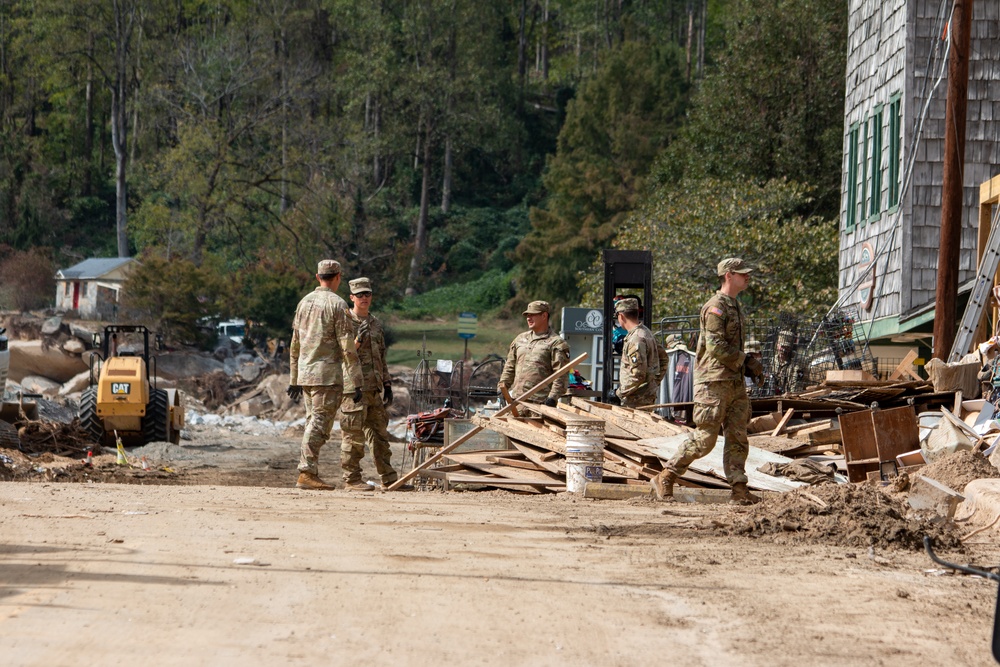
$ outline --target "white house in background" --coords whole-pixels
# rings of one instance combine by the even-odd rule
[[[840,295],[845,305],[859,307],[871,339],[907,342],[929,340],[933,324],[940,233],[947,78],[947,41],[943,40],[952,3],[939,0],[850,0],[840,242]],[[976,277],[980,185],[1000,172],[1000,3],[990,0],[973,2],[964,174],[964,188],[959,285]],[[959,292],[967,293],[968,283]]]
[[[105,319],[113,319],[118,307],[121,287],[128,275],[139,263],[133,258],[90,258],[68,268],[56,272],[56,309],[63,312],[75,311],[80,318]]]

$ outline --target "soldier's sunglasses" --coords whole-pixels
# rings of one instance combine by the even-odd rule
[[[360,292],[353,295],[359,298],[369,298],[373,295],[371,291],[363,291],[365,292]]]

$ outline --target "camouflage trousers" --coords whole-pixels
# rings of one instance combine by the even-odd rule
[[[363,391],[361,403],[355,403],[352,396],[345,396],[341,406],[341,428],[342,432],[341,463],[343,478],[348,484],[361,481],[361,461],[364,456],[366,443],[370,446],[376,470],[383,485],[389,485],[396,481],[397,474],[390,464],[391,453],[387,428],[388,418],[382,399],[382,391]]]
[[[325,385],[323,386],[303,386],[303,394],[306,411],[306,423],[301,448],[298,470],[302,472],[309,472],[318,475],[318,462],[320,450],[329,438],[337,410],[340,405],[343,391],[342,385]]]
[[[687,440],[672,460],[667,463],[666,468],[681,476],[694,461],[710,453],[715,446],[720,430],[724,433],[723,466],[726,477],[730,484],[746,483],[745,464],[749,450],[747,428],[750,415],[750,403],[742,378],[733,380],[708,382],[695,385],[694,395],[694,421],[697,429]]]

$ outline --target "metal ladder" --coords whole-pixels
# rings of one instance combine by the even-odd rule
[[[992,294],[992,285],[1000,263],[1000,227],[995,215],[979,267],[978,273],[963,317],[948,358],[948,362],[955,362],[970,351],[976,330],[980,323],[983,310]]]

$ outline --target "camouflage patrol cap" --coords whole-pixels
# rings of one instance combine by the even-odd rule
[[[317,272],[318,275],[336,275],[341,273],[341,266],[338,261],[326,259],[328,260],[323,260],[318,263]]]
[[[789,330],[780,330],[777,341],[777,346],[780,347],[784,346],[791,347],[794,345],[795,337],[794,333]]]
[[[354,279],[349,282],[351,294],[358,294],[364,292],[372,292],[371,282],[367,277],[363,277],[361,278]]]
[[[525,316],[532,314],[550,313],[550,306],[548,302],[544,301],[533,301],[528,304],[526,310],[521,314]]]
[[[639,307],[638,300],[634,298],[625,298],[618,301],[615,305],[615,312],[617,313],[633,311],[638,311]]]
[[[745,261],[740,258],[728,258],[723,260],[718,264],[717,271],[717,275],[721,277],[726,275],[726,273],[731,272],[744,274],[751,273],[754,269],[747,265]]]

